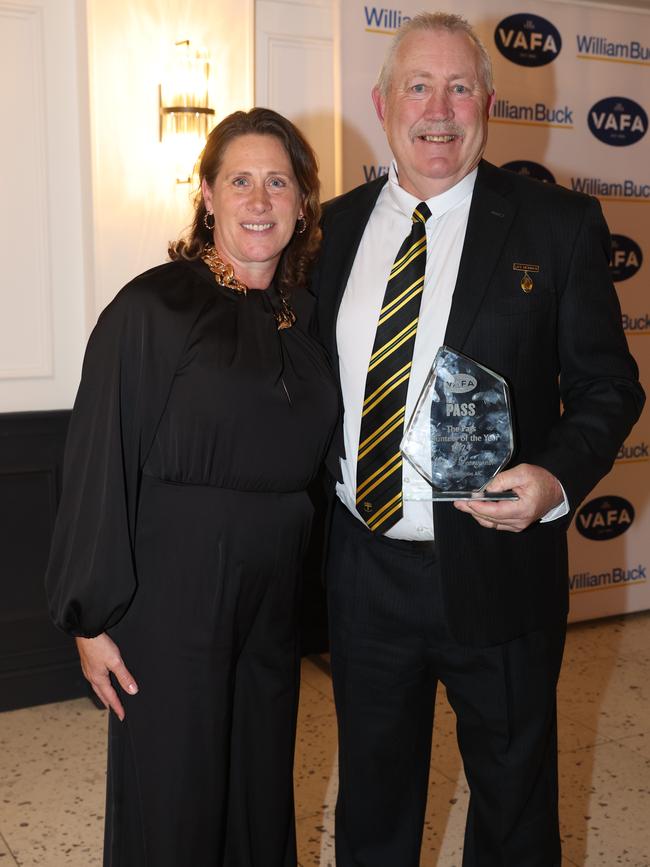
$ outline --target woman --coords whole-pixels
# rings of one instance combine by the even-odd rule
[[[336,413],[336,394],[321,350],[308,333],[309,298],[301,288],[320,241],[317,168],[312,149],[288,120],[265,108],[229,115],[210,134],[200,165],[201,188],[189,237],[170,246],[171,262],[148,271],[128,284],[102,314],[89,343],[67,443],[64,487],[46,580],[54,622],[77,639],[83,672],[110,713],[105,865],[116,867],[285,867],[296,864],[292,777],[299,666],[296,620],[299,569],[310,528],[311,506],[305,491],[324,453]]]

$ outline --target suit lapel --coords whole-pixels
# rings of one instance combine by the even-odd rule
[[[470,210],[467,229],[445,337],[445,344],[461,351],[481,304],[515,215],[516,206],[508,194],[511,188],[506,173],[498,171],[490,163],[482,162],[479,169]]]

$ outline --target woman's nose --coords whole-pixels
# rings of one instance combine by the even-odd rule
[[[250,209],[258,213],[261,213],[267,210],[270,206],[270,198],[267,190],[263,185],[254,187],[250,196],[248,205]]]

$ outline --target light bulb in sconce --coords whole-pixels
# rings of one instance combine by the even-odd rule
[[[193,49],[189,40],[177,42],[174,58],[163,81],[159,86],[159,139],[168,150],[175,169],[176,183],[191,183],[195,166],[211,127],[215,112],[209,105],[209,83],[210,67],[207,52]]]

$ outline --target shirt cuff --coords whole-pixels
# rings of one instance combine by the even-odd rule
[[[550,510],[540,519],[540,523],[550,522],[558,519],[569,513],[569,505],[566,493],[560,482],[563,498],[563,502]]]

